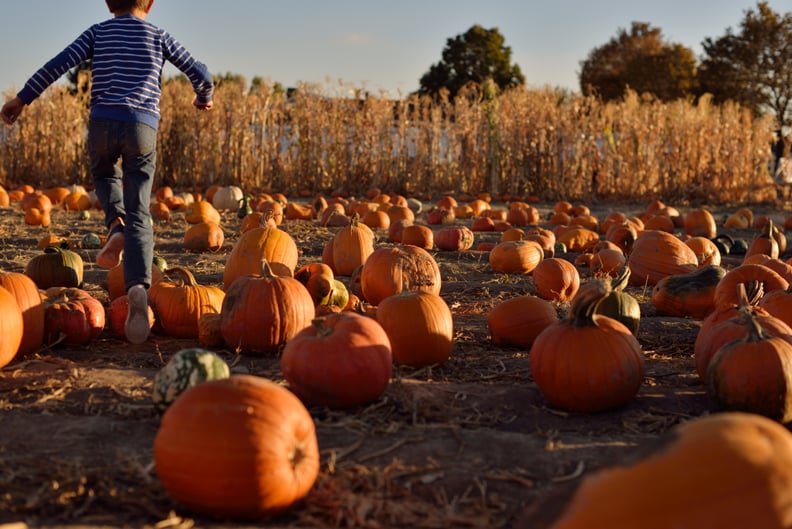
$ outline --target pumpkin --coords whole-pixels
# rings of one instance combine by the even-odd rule
[[[746,312],[741,316],[739,324],[746,328],[744,339],[729,342],[716,351],[707,368],[707,393],[716,410],[741,411],[759,414],[783,423],[792,422],[792,344],[789,336],[784,337],[766,334],[758,318],[753,314]]]
[[[44,291],[45,324],[44,343],[50,345],[62,344],[67,345],[87,345],[99,336],[105,327],[106,319],[105,310],[101,302],[86,291],[75,287],[50,287]]]
[[[732,304],[738,304],[739,300],[737,286],[752,281],[756,281],[761,283],[765,294],[775,290],[785,290],[789,287],[789,283],[775,271],[761,264],[742,264],[730,270],[729,270],[717,284],[714,295],[714,302],[716,306],[724,306]]]
[[[336,233],[332,240],[332,263],[327,263],[333,270],[336,275],[349,277],[356,268],[364,263],[374,250],[374,235],[369,227],[361,223],[358,216],[353,216],[349,225],[342,228]]]
[[[376,319],[388,335],[393,359],[396,363],[417,368],[443,363],[450,358],[453,346],[454,328],[451,310],[441,296],[436,294],[418,291],[405,291],[386,298],[377,306]]]
[[[779,241],[776,237],[776,228],[772,219],[768,218],[761,230],[760,234],[752,240],[745,254],[745,258],[758,254],[760,255],[764,254],[772,258],[778,258],[783,252],[780,247]],[[786,245],[786,240],[782,231],[780,235],[784,237],[784,250]]]
[[[275,353],[298,332],[309,325],[315,316],[315,307],[312,297],[303,284],[293,277],[276,276],[265,259],[259,263],[259,273],[239,277],[227,288],[221,309],[221,332],[228,348],[246,353]]]
[[[403,232],[406,227],[412,225],[414,222],[406,219],[400,219],[391,222],[388,231],[388,241],[394,243],[402,243]]]
[[[727,271],[719,266],[709,265],[686,274],[681,274],[665,277],[659,280],[652,290],[651,301],[659,313],[671,316],[699,318],[704,318],[715,309],[715,292],[718,284],[725,275]]]
[[[483,231],[485,232],[494,231],[495,222],[492,218],[484,216],[480,216],[472,222],[470,229],[475,232]]]
[[[184,217],[186,222],[190,224],[198,224],[204,222],[213,222],[217,224],[221,224],[221,217],[219,211],[208,201],[203,200],[201,201],[195,201],[186,207],[184,211]]]
[[[609,248],[597,250],[592,254],[588,265],[593,276],[608,276],[613,277],[617,276],[626,264],[626,258],[621,249],[617,247],[619,249]]]
[[[109,326],[114,336],[123,340],[127,340],[126,331],[126,321],[129,309],[128,295],[124,294],[113,299],[109,304],[106,311],[106,322]],[[149,304],[148,308],[149,324],[149,328],[153,327],[155,323],[155,315]]]
[[[586,251],[600,240],[597,231],[583,227],[569,227],[556,236],[557,242],[563,243],[570,252],[581,252]]]
[[[15,272],[8,272],[0,270],[0,286],[9,291],[15,299],[22,314],[23,326],[23,334],[17,355],[21,356],[34,352],[42,346],[44,337],[45,309],[39,289],[31,278],[23,273]]]
[[[332,294],[334,285],[334,274],[331,268],[327,265],[323,263],[308,263],[299,268],[294,276],[298,281],[304,285],[310,294],[313,300],[315,305],[326,303]]]
[[[164,278],[150,287],[148,292],[149,302],[154,312],[158,328],[166,335],[178,338],[198,338],[198,322],[202,314],[209,312],[220,313],[225,295],[223,290],[214,286],[198,284],[191,271],[183,267],[172,267],[166,270]]]
[[[579,273],[573,264],[565,259],[557,258],[548,258],[539,262],[532,272],[536,293],[541,298],[553,301],[563,302],[571,300],[577,292],[580,286],[580,277]]]
[[[104,283],[107,289],[110,302],[116,298],[126,294],[126,289],[124,275],[124,264],[123,259],[120,263],[107,271]],[[152,266],[152,286],[160,281],[164,276],[163,269],[156,265],[158,261],[163,261],[161,257],[155,256]]]
[[[785,290],[775,290],[766,294],[760,298],[757,304],[759,307],[765,310],[771,315],[783,321],[788,325],[792,326],[792,285]]]
[[[426,225],[414,224],[403,227],[399,241],[399,243],[406,245],[416,246],[430,251],[434,246],[434,233],[432,229]]]
[[[611,292],[610,282],[602,280],[593,280],[581,287],[573,302],[568,316],[562,320],[549,326],[536,337],[529,355],[531,374],[545,399],[553,406],[567,411],[592,412],[607,410],[622,406],[635,397],[643,381],[644,371],[644,359],[640,344],[627,327],[617,320],[595,313],[596,305]]]
[[[544,251],[539,243],[533,241],[522,240],[518,241],[501,242],[495,245],[489,253],[489,263],[494,273],[515,274],[530,274],[542,260],[544,257]]]
[[[169,360],[156,374],[153,381],[152,401],[156,409],[162,414],[173,403],[176,398],[189,388],[207,381],[228,378],[230,374],[229,366],[222,358],[212,351],[200,348],[185,348],[176,352]]]
[[[402,244],[377,249],[371,254],[363,265],[360,274],[361,291],[365,300],[375,306],[389,296],[397,294],[403,291],[424,291],[436,294],[440,293],[442,283],[439,267],[435,259],[425,250],[416,246]]]
[[[194,224],[187,229],[184,235],[183,245],[186,250],[193,252],[202,252],[207,251],[216,252],[222,248],[224,241],[224,232],[218,223],[208,221]]]
[[[792,494],[788,485],[792,479],[792,437],[787,429],[775,422],[759,415],[737,412],[725,412],[692,419],[677,426],[639,459],[632,458],[622,464],[610,466],[587,475],[550,529],[581,529],[604,528],[614,529],[723,528],[777,528],[786,527],[792,516]],[[620,508],[614,508],[613,498],[619,498]],[[529,523],[524,527],[540,527]]]
[[[80,255],[73,251],[56,246],[51,246],[44,249],[43,253],[35,256],[28,261],[24,273],[32,279],[41,290],[56,286],[63,287],[79,287],[83,281],[84,263]]]
[[[496,345],[530,348],[536,338],[545,328],[558,321],[557,311],[552,304],[548,301],[533,295],[524,295],[498,302],[487,314],[487,324],[492,342]]]
[[[325,406],[331,408],[349,408],[371,402],[383,394],[389,382],[392,368],[391,346],[387,333],[375,319],[352,312],[338,312],[315,319],[312,324],[304,328],[285,344],[281,358],[281,370],[292,391],[308,406]]]
[[[698,267],[698,259],[694,251],[674,235],[658,230],[649,229],[642,232],[634,242],[627,261],[631,271],[629,284],[635,286],[654,285],[663,277],[691,272]]]
[[[9,364],[19,353],[23,344],[24,330],[24,319],[22,311],[16,297],[6,288],[0,285],[0,369]]]
[[[435,206],[426,212],[425,217],[426,223],[430,225],[444,225],[453,224],[456,219],[454,209],[450,207]]]
[[[220,348],[225,345],[221,329],[222,318],[220,313],[203,313],[199,319],[198,326],[198,340],[202,347],[207,348]]]
[[[260,273],[261,268],[261,260],[266,259],[274,273],[280,276],[292,276],[297,266],[299,252],[295,241],[289,234],[279,228],[267,225],[247,231],[235,242],[227,259],[223,275],[223,287],[226,291],[235,279],[244,275]]]
[[[211,198],[212,205],[219,211],[235,211],[239,208],[240,202],[244,196],[242,189],[239,186],[229,185],[216,190]]]
[[[164,488],[172,498],[189,509],[216,517],[251,519],[264,517],[282,512],[304,497],[314,484],[319,470],[319,454],[314,422],[307,410],[291,392],[274,382],[250,375],[234,375],[228,378],[205,382],[189,388],[180,395],[164,413],[154,441],[154,463],[156,472]]]
[[[722,259],[721,253],[718,247],[712,239],[700,236],[694,236],[696,237],[691,237],[684,241],[686,245],[692,249],[696,255],[699,267],[711,265],[720,266]]]
[[[714,217],[710,211],[704,208],[698,208],[692,210],[685,215],[683,220],[685,232],[692,237],[701,237],[710,239],[716,236],[717,232],[717,226]]]
[[[317,213],[314,207],[310,204],[300,204],[293,202],[288,202],[284,208],[284,218],[288,220],[311,220],[316,219]]]
[[[434,243],[439,250],[456,251],[464,251],[472,248],[474,243],[474,234],[467,226],[446,226],[439,229],[434,236]]]

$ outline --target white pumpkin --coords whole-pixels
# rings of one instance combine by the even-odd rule
[[[240,206],[240,202],[245,194],[240,187],[231,185],[218,189],[212,197],[212,204],[218,211],[227,210],[237,211]]]

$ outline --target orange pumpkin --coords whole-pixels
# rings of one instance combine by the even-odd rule
[[[487,322],[492,342],[499,346],[512,346],[530,348],[536,338],[544,329],[558,321],[557,311],[552,304],[548,301],[533,295],[524,295],[502,301],[493,306],[487,315]]]
[[[226,265],[223,274],[223,281],[224,289],[227,290],[236,278],[250,274],[258,274],[261,270],[261,260],[266,259],[270,267],[277,275],[286,276],[292,276],[297,265],[299,253],[296,243],[292,237],[286,232],[277,227],[267,225],[252,229],[243,233],[235,243],[226,261]]]
[[[531,373],[543,396],[553,406],[567,411],[588,412],[604,411],[624,405],[636,395],[643,381],[644,371],[644,360],[640,344],[627,327],[613,318],[595,314],[596,304],[611,293],[610,282],[601,280],[594,280],[581,287],[566,318],[549,326],[536,337],[529,355]]]
[[[363,265],[360,274],[361,289],[364,299],[375,306],[389,296],[397,294],[403,291],[425,291],[439,295],[441,288],[441,277],[439,267],[434,258],[425,250],[416,246],[402,244],[377,249],[371,254]]]
[[[207,251],[216,252],[222,248],[224,241],[224,232],[218,223],[211,222],[201,222],[193,225],[188,228],[184,235],[183,247],[192,252],[203,252]]]
[[[286,510],[308,493],[317,478],[320,464],[314,421],[297,397],[285,388],[266,379],[249,375],[233,375],[229,378],[201,383],[191,387],[182,393],[164,413],[154,441],[154,462],[157,475],[165,489],[172,498],[189,509],[216,517],[252,519],[272,515]]]
[[[332,261],[327,263],[333,270],[336,275],[349,277],[356,268],[364,263],[374,250],[374,234],[368,226],[359,222],[359,217],[354,215],[349,225],[342,228],[336,233],[332,240]]]
[[[454,327],[452,313],[445,301],[437,294],[419,291],[405,291],[386,298],[377,306],[376,319],[385,331],[390,341],[393,360],[400,364],[418,368],[445,362],[450,358],[453,346]]]
[[[664,231],[647,229],[641,233],[634,243],[628,259],[628,265],[631,271],[629,284],[635,286],[654,285],[663,277],[691,272],[698,266],[698,259],[694,251],[678,238]]]
[[[686,233],[692,237],[702,237],[710,239],[717,235],[717,226],[714,217],[710,211],[704,208],[697,208],[687,213],[684,217],[684,228]]]
[[[399,241],[401,244],[414,246],[429,250],[434,247],[434,233],[432,229],[426,225],[414,224],[403,227]]]
[[[18,355],[22,356],[36,351],[42,346],[44,337],[45,310],[38,287],[32,279],[23,273],[15,272],[0,271],[0,286],[9,291],[15,299],[21,311],[23,323],[23,331],[22,340],[19,346]]]
[[[229,348],[243,352],[261,354],[274,353],[298,332],[310,324],[315,315],[315,305],[310,293],[298,280],[291,277],[278,277],[272,270],[266,260],[260,260],[258,273],[238,276],[226,290],[221,309],[221,331],[226,344]]]
[[[375,319],[352,312],[337,312],[314,320],[312,324],[305,327],[285,344],[281,357],[281,370],[291,389],[307,406],[326,406],[332,408],[347,408],[368,403],[379,397],[387,389],[392,371],[391,347],[388,336],[382,327]]]
[[[171,267],[166,270],[164,278],[151,286],[149,290],[149,302],[154,312],[159,329],[166,335],[178,338],[198,338],[198,322],[202,314],[209,312],[220,312],[225,294],[223,290],[215,286],[198,284],[191,271],[183,267]]]
[[[489,263],[494,273],[515,274],[531,274],[544,257],[544,251],[540,245],[536,241],[521,240],[519,241],[511,241],[498,243],[489,253]]]
[[[4,367],[10,363],[17,355],[23,342],[24,332],[24,320],[22,311],[15,296],[5,287],[0,286],[0,368]]]
[[[553,301],[563,302],[571,300],[578,291],[580,284],[580,276],[577,270],[573,264],[565,259],[555,258],[548,258],[540,261],[532,272],[536,293],[541,298]]]

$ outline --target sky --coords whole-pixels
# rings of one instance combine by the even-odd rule
[[[400,97],[418,89],[420,77],[440,59],[448,39],[464,33],[475,24],[499,30],[530,87],[540,88],[548,86],[578,91],[580,64],[594,48],[604,45],[621,30],[629,30],[633,22],[644,22],[662,30],[665,41],[682,44],[702,56],[701,41],[723,37],[728,27],[737,32],[746,10],[756,8],[756,0],[449,0],[230,0],[215,2],[191,0],[156,0],[147,20],[168,31],[214,74],[239,74],[249,80],[256,76],[289,87],[302,83],[319,84],[333,94],[360,88],[379,96]],[[36,70],[75,39],[86,28],[111,16],[103,0],[22,0],[4,8],[0,38],[0,93],[17,91]],[[769,0],[770,7],[779,14],[792,11],[792,0]],[[165,72],[169,76],[179,73],[170,66]]]

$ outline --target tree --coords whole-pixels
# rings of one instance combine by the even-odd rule
[[[421,77],[418,93],[436,96],[444,89],[448,89],[451,99],[467,84],[472,82],[480,84],[487,80],[492,80],[501,90],[522,85],[526,82],[519,65],[511,63],[511,48],[505,45],[505,40],[497,28],[485,29],[479,25],[474,25],[467,32],[448,39],[442,54],[442,60],[432,65],[427,73]]]
[[[725,35],[715,40],[708,38],[702,44],[705,54],[699,69],[700,88],[702,92],[712,93],[714,102],[735,101],[757,113],[771,112],[775,115],[779,129],[792,121],[792,12],[782,16],[775,13],[765,1],[757,3],[756,10],[747,9],[738,34],[728,28]]]
[[[622,98],[628,88],[640,93],[648,92],[665,101],[677,99],[694,93],[697,87],[696,66],[696,59],[692,50],[679,44],[665,42],[661,30],[642,22],[633,22],[629,33],[622,28],[608,43],[591,51],[585,61],[581,62],[581,72],[579,76],[581,91],[586,95],[596,94],[606,101]]]

